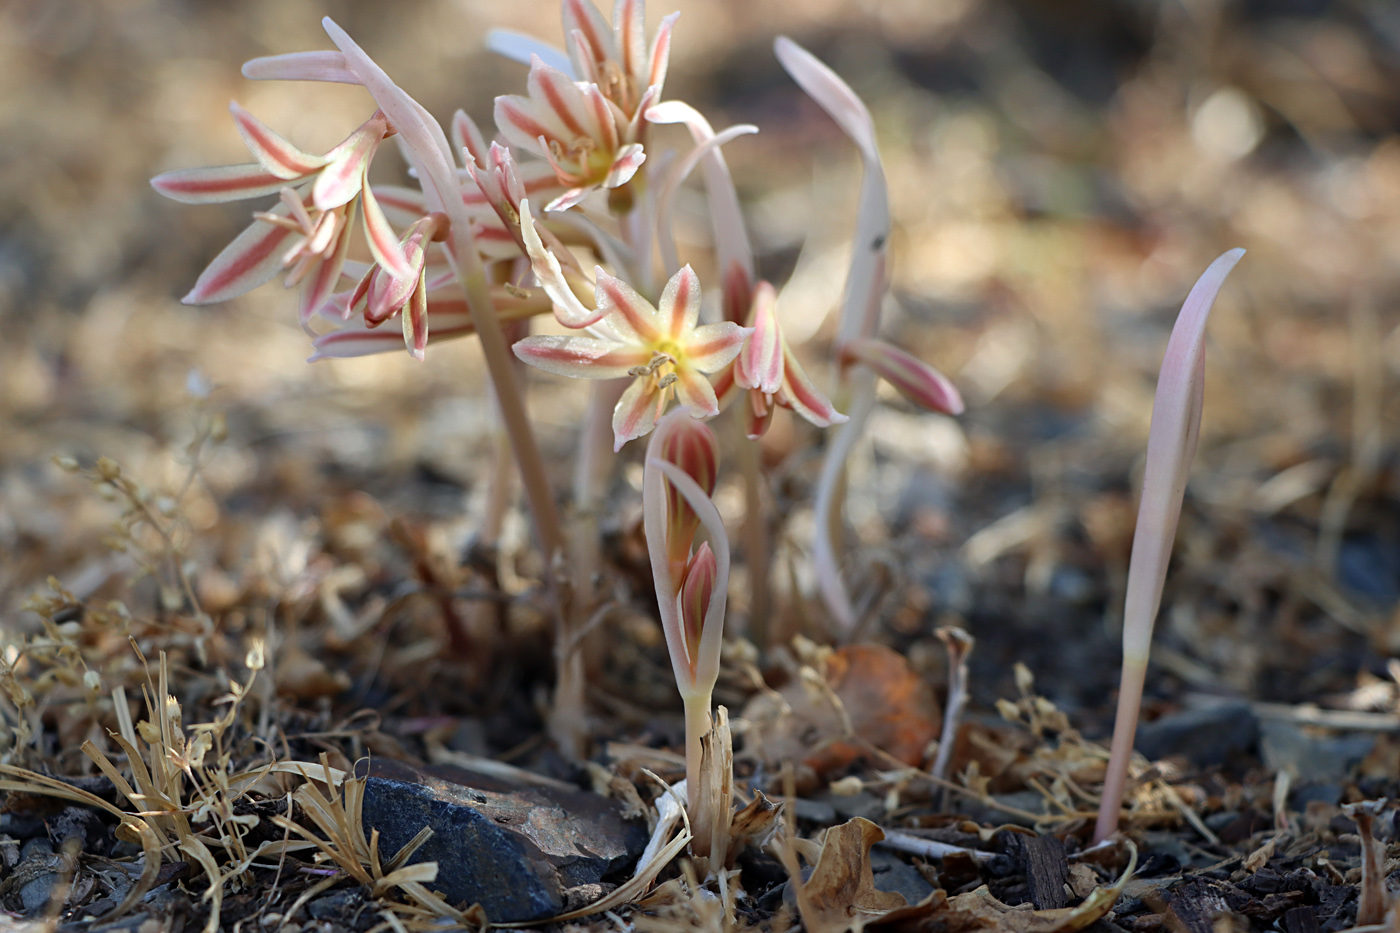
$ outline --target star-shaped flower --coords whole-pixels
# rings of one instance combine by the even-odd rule
[[[407,280],[414,276],[400,243],[366,181],[367,169],[382,140],[392,132],[384,115],[378,111],[341,143],[322,157],[304,152],[236,104],[230,106],[241,137],[257,161],[249,164],[167,172],[151,180],[155,190],[183,203],[213,203],[239,200],[280,192],[282,201],[269,211],[254,213],[254,222],[213,260],[183,300],[190,305],[224,301],[253,290],[287,269],[287,287],[302,285],[300,319],[305,328],[337,284],[345,262],[348,233],[357,203],[361,203],[365,235],[376,262],[393,276]]]
[[[615,407],[613,422],[616,450],[629,440],[649,433],[664,411],[671,393],[698,418],[710,418],[720,411],[714,389],[705,374],[716,372],[734,359],[752,329],[728,322],[697,326],[701,295],[697,276],[687,264],[669,280],[655,308],[626,283],[599,268],[596,273],[595,298],[600,318],[586,329],[592,336],[531,336],[514,344],[514,351],[522,361],[549,372],[572,377],[599,378],[636,377]]]

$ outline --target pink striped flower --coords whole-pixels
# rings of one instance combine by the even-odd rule
[[[697,326],[701,292],[694,271],[687,264],[669,280],[655,308],[623,281],[597,269],[595,288],[598,319],[587,327],[592,336],[531,336],[513,345],[517,356],[530,365],[560,375],[589,378],[635,377],[615,407],[613,421],[616,450],[629,440],[648,434],[666,409],[671,393],[698,418],[710,418],[720,411],[714,389],[704,374],[718,371],[734,359],[752,329],[728,322]]]
[[[510,143],[547,160],[566,191],[546,206],[546,210],[563,210],[577,203],[598,187],[613,189],[628,183],[646,158],[641,143],[627,139],[627,118],[603,93],[597,84],[575,82],[562,72],[545,64],[538,56],[533,56],[528,82],[529,96],[507,95],[496,98],[495,117],[498,128]]]
[[[393,131],[379,111],[323,157],[302,151],[235,103],[230,106],[241,137],[257,161],[248,164],[167,172],[151,180],[155,190],[183,203],[213,203],[240,200],[280,192],[281,200],[272,210],[254,213],[254,221],[206,268],[183,301],[188,304],[206,304],[228,300],[262,285],[286,269],[286,287],[301,285],[300,317],[304,327],[330,295],[341,277],[348,245],[348,232],[358,205],[362,203],[364,232],[376,262],[395,278],[410,279],[413,274],[400,243],[366,181],[368,167],[381,141]]]
[[[649,50],[644,44],[645,0],[616,0],[613,26],[609,27],[596,6],[589,0],[563,0],[563,18],[569,59],[578,78],[596,85],[626,119],[628,140],[639,141],[644,127],[642,116],[648,104],[658,100],[668,66],[670,43],[674,23],[679,14],[673,13],[662,20]]]
[[[717,380],[716,393],[724,404],[742,392],[745,400],[745,431],[750,440],[761,437],[769,426],[775,406],[785,406],[819,428],[847,421],[846,416],[836,411],[829,399],[809,378],[784,338],[776,314],[776,292],[770,283],[762,281],[754,289],[747,323],[753,330],[753,334],[733,363]]]

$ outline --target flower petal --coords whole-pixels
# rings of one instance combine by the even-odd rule
[[[775,405],[771,404],[767,396],[757,390],[746,392],[746,404],[744,414],[744,426],[745,436],[750,440],[758,440],[766,433],[771,424]]]
[[[421,272],[419,281],[401,315],[404,341],[410,355],[420,361],[424,361],[429,332],[425,280]]]
[[[373,185],[373,198],[389,220],[401,227],[406,227],[429,213],[421,190],[402,186],[388,185]]]
[[[380,207],[371,186],[366,183],[363,187],[364,217],[364,229],[369,247],[376,262],[390,275],[397,279],[406,280],[414,277],[414,271],[407,258],[403,247]]]
[[[595,283],[595,299],[597,308],[624,339],[631,336],[646,342],[652,342],[662,338],[663,332],[658,312],[627,283],[605,272],[602,268],[598,266]]]
[[[220,302],[243,294],[271,280],[282,267],[282,245],[293,232],[285,227],[256,220],[228,245],[200,275],[194,287],[182,300],[186,304],[207,304]],[[279,204],[273,212],[285,212],[285,207]]]
[[[627,376],[632,369],[645,366],[651,361],[651,353],[645,349],[590,337],[563,335],[539,335],[528,337],[515,343],[513,349],[517,357],[527,364],[557,375],[579,378],[617,378]]]
[[[260,163],[178,170],[160,174],[151,179],[150,183],[155,190],[173,200],[189,204],[219,203],[252,198],[276,193],[287,183],[286,179],[268,172]]]
[[[782,385],[784,366],[783,339],[776,313],[776,292],[771,284],[764,280],[755,290],[748,324],[755,329],[735,361],[735,382],[745,389],[756,389],[767,395],[775,394]]]
[[[558,48],[524,33],[504,28],[493,28],[488,31],[485,37],[485,45],[489,51],[508,59],[528,66],[536,56],[550,66],[572,77],[572,65],[567,55]]]
[[[528,200],[522,200],[520,214],[522,234],[531,263],[531,270],[545,292],[555,304],[555,316],[564,326],[578,328],[589,326],[599,321],[607,313],[605,308],[591,311],[580,302],[565,277],[558,259],[545,248],[532,219]]]
[[[698,320],[701,298],[701,292],[698,278],[688,264],[675,273],[668,282],[658,302],[658,323],[663,333],[678,341],[694,329]]]
[[[783,343],[784,363],[784,381],[776,397],[780,404],[785,405],[809,422],[818,427],[827,427],[848,421],[847,416],[835,410],[830,400],[810,379],[785,339]]]
[[[242,66],[242,76],[251,80],[292,80],[355,84],[361,84],[359,78],[348,68],[344,54],[337,51],[308,51],[254,58]]]
[[[705,423],[692,417],[665,419],[666,431],[660,432],[648,446],[649,455],[658,456],[667,462],[675,464],[692,477],[706,494],[713,494],[716,485],[719,461],[718,441],[712,429]],[[666,485],[667,547],[673,573],[678,580],[683,573],[695,532],[699,526],[699,518],[676,488],[669,481]]]
[[[328,163],[328,159],[301,150],[236,103],[231,101],[230,108],[238,131],[246,146],[262,166],[271,173],[288,180],[302,178],[322,168]]]
[[[714,554],[708,542],[703,542],[687,566],[678,603],[680,611],[681,625],[687,644],[689,656],[693,658],[698,656],[706,611],[713,595],[717,574],[717,568]],[[699,523],[698,515],[695,520],[697,528]]]
[[[332,358],[348,358],[403,351],[405,344],[402,334],[388,328],[369,328],[361,318],[352,318],[350,321],[315,338],[313,355],[309,358],[310,362]],[[426,310],[431,324],[431,331],[427,343],[431,345],[447,340],[474,335],[475,330],[464,303],[457,304],[459,310],[451,313],[440,313],[431,302]]]
[[[583,94],[571,78],[561,70],[549,66],[536,55],[532,60],[527,85],[530,100],[536,104],[545,104],[572,138],[585,137],[599,140],[601,127],[597,123],[596,116],[590,109]]]
[[[659,388],[656,378],[647,377],[637,379],[626,389],[615,407],[612,424],[615,438],[614,450],[618,451],[627,441],[646,435],[655,427],[665,401],[665,392]]]
[[[702,372],[713,373],[729,363],[738,355],[745,341],[752,332],[752,328],[740,326],[728,321],[695,327],[684,347],[685,358],[688,365]]]
[[[691,409],[696,418],[706,418],[713,417],[719,413],[718,401],[713,387],[707,377],[691,367],[676,367],[675,374],[677,378],[674,384],[679,403]]]
[[[495,99],[494,116],[498,129],[510,144],[541,157],[550,157],[549,142],[555,142],[562,146],[567,142],[565,138],[566,131],[551,110],[529,98],[518,95],[501,95]]]
[[[381,113],[377,113],[328,154],[330,161],[318,174],[313,190],[313,201],[318,209],[328,210],[349,202],[364,184],[368,164],[383,137],[387,125]]]
[[[878,339],[862,338],[851,342],[844,349],[842,356],[865,364],[894,387],[911,402],[928,410],[953,415],[960,414],[964,408],[960,395],[954,385],[933,367],[903,350]]]
[[[619,150],[606,176],[601,183],[602,187],[610,189],[618,187],[630,181],[645,160],[646,156],[642,146],[634,143],[623,147]]]
[[[614,7],[613,28],[619,44],[619,61],[624,75],[631,77],[638,75],[644,66],[645,44],[645,7],[644,0],[616,0]]]
[[[487,165],[488,151],[485,140],[474,120],[464,111],[460,109],[454,113],[451,129],[451,139],[454,149],[458,152],[465,151],[472,161],[479,165]]]
[[[333,292],[341,277],[350,242],[349,229],[353,223],[355,207],[353,203],[348,208],[345,216],[335,221],[337,228],[333,234],[337,239],[333,252],[321,260],[303,283],[299,299],[299,316],[302,327],[309,330],[310,322]]]
[[[563,22],[564,34],[572,40],[568,42],[569,57],[573,65],[573,73],[579,80],[590,80],[598,63],[617,59],[613,33],[599,10],[588,0],[563,0]]]
[[[661,20],[654,38],[650,53],[645,84],[658,90],[658,94],[664,83],[667,72],[673,27],[680,14],[679,12],[673,12]]]

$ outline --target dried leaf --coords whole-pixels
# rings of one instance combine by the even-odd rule
[[[841,933],[860,930],[891,911],[908,906],[901,894],[877,890],[868,854],[873,844],[885,838],[883,831],[873,823],[857,816],[846,823],[828,830],[819,860],[810,879],[797,890],[796,897],[803,922],[809,933]]]
[[[927,685],[911,670],[905,657],[890,649],[873,643],[844,646],[826,657],[823,672],[803,667],[803,674],[772,695],[760,695],[747,707],[744,718],[751,722],[760,752],[768,762],[798,758],[821,775],[842,769],[876,749],[909,765],[919,764],[929,743],[940,735],[939,706]]]

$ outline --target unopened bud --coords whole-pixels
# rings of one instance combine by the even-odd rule
[[[703,630],[705,617],[714,589],[717,573],[717,562],[709,543],[704,542],[689,562],[679,600],[682,620],[682,625],[691,658],[696,658]]]

